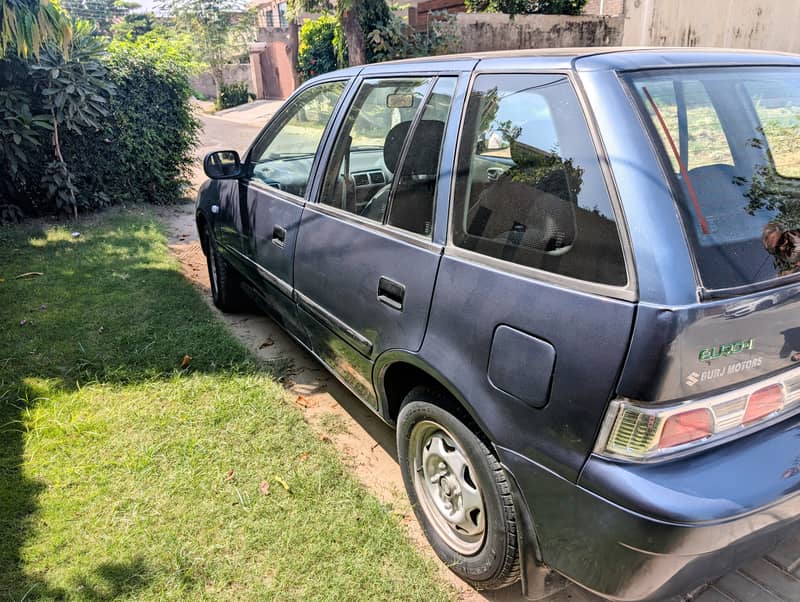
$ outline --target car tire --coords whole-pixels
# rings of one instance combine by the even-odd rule
[[[398,419],[397,438],[398,458],[406,490],[417,518],[436,554],[450,569],[476,589],[500,589],[516,582],[520,575],[516,514],[507,475],[490,448],[466,425],[469,421],[466,415],[459,418],[442,407],[455,407],[450,398],[428,388],[420,387],[412,390],[405,398]]]
[[[219,254],[215,242],[207,228],[205,231],[207,252],[206,257],[213,303],[217,308],[226,313],[234,313],[241,310],[244,306],[243,293],[240,288],[241,278],[234,268]]]

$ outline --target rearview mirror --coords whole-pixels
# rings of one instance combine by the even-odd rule
[[[242,167],[239,155],[236,151],[230,150],[212,152],[206,155],[203,165],[206,175],[212,179],[234,179],[239,178],[242,174]]]
[[[386,104],[387,108],[412,108],[414,103],[414,98],[413,94],[389,94],[386,99]]]

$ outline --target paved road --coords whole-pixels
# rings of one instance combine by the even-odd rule
[[[800,536],[787,541],[774,552],[722,577],[694,598],[695,602],[796,602],[800,601]],[[203,132],[197,154],[201,157],[211,150],[233,149],[243,153],[260,130],[260,125],[247,124],[208,115],[201,115],[200,119],[203,125]],[[567,589],[549,598],[547,602],[584,602],[601,600],[571,584]],[[496,594],[487,594],[488,600],[507,600],[518,599],[518,586]],[[296,346],[287,338],[286,346]],[[297,353],[303,353],[298,347]]]
[[[222,149],[233,149],[243,154],[260,130],[259,126],[234,122],[219,117],[203,114],[199,116],[203,127],[203,132],[200,139],[200,146],[196,152],[202,157],[209,151]]]

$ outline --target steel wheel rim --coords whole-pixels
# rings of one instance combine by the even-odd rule
[[[415,424],[410,436],[409,461],[415,490],[423,511],[436,532],[453,550],[465,556],[475,555],[484,544],[486,532],[486,512],[482,494],[475,478],[475,471],[463,452],[457,439],[445,429],[433,421],[426,420]]]

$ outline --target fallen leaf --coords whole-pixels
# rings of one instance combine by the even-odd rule
[[[230,469],[226,475],[225,480],[229,482],[233,480],[235,476],[235,472],[234,469]]]
[[[270,491],[270,485],[268,481],[265,480],[260,483],[259,488],[259,489],[264,496],[269,495]]]
[[[188,367],[192,359],[193,358],[189,355],[184,355],[180,367],[180,369],[184,369]]]
[[[309,408],[314,407],[319,404],[315,401],[307,398],[301,395],[296,398],[296,403],[304,408]]]
[[[310,452],[306,451],[305,451],[300,454],[299,453],[298,459],[301,461],[307,461],[310,456]]]
[[[259,345],[258,349],[262,349],[274,345],[274,340],[270,337],[268,337],[264,342]]]
[[[16,276],[15,279],[25,279],[45,275],[41,272],[25,272],[27,273],[23,273]]]
[[[324,434],[319,437],[320,441],[324,442],[325,443],[330,443],[332,442],[330,437]]]
[[[274,480],[278,482],[287,492],[291,493],[291,490],[288,484],[281,477],[275,476],[274,475]]]

